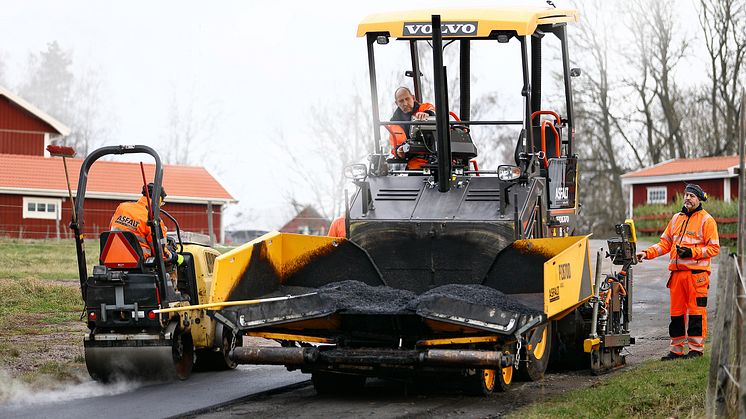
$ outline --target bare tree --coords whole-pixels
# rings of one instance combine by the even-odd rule
[[[218,114],[214,103],[204,101],[199,98],[194,86],[185,91],[184,95],[173,94],[169,108],[167,127],[165,136],[166,140],[166,148],[163,154],[165,163],[174,164],[193,164],[204,160],[205,154],[202,150],[202,144],[207,144],[214,133]]]
[[[276,143],[290,160],[293,175],[297,188],[285,195],[291,205],[303,207],[300,203],[301,199],[296,197],[301,189],[310,195],[311,203],[325,218],[333,219],[344,211],[344,190],[348,181],[343,175],[344,168],[352,163],[362,162],[373,146],[370,108],[360,95],[350,96],[341,108],[346,110],[343,116],[337,111],[340,105],[330,106],[314,105],[309,111],[311,133],[305,147],[301,149],[291,146],[281,133]]]
[[[643,152],[647,152],[648,159],[643,159],[639,154],[636,147],[632,148],[636,154],[638,166],[643,168],[646,160],[656,164],[664,160],[665,140],[655,128],[659,118],[654,117],[659,114],[654,89],[654,82],[651,74],[653,65],[650,41],[654,36],[655,29],[649,25],[647,19],[637,16],[646,8],[642,0],[638,0],[629,5],[626,10],[626,26],[633,37],[634,41],[633,47],[622,51],[627,63],[637,72],[632,72],[624,80],[625,84],[631,88],[638,99],[636,109],[623,119],[629,132],[637,128],[636,137],[642,140],[639,145],[644,145]],[[621,122],[617,118],[616,125]],[[625,133],[624,129],[618,130]]]
[[[701,0],[699,17],[705,40],[705,44],[709,60],[709,73],[710,83],[708,95],[712,134],[710,144],[716,145],[709,150],[709,154],[715,155],[735,152],[737,141],[740,131],[738,118],[739,94],[744,85],[742,66],[746,52],[746,2],[742,0]]]
[[[587,68],[582,77],[575,82],[575,107],[577,122],[578,152],[585,157],[580,171],[581,176],[580,183],[584,205],[580,220],[582,228],[594,230],[598,228],[607,229],[616,221],[622,219],[624,214],[623,196],[620,176],[626,170],[621,162],[627,151],[632,145],[624,142],[619,133],[614,112],[617,106],[613,93],[620,84],[613,78],[611,62],[618,60],[616,56],[610,57],[614,50],[609,45],[610,36],[609,31],[612,26],[609,21],[611,14],[607,12],[611,6],[595,0],[590,7],[586,2],[586,12],[579,28],[580,34],[571,38],[574,45],[573,50],[577,60],[584,63]]]
[[[650,29],[652,46],[647,50],[650,54],[650,75],[654,82],[654,93],[659,102],[665,125],[665,141],[670,157],[684,158],[688,156],[681,127],[681,112],[677,106],[682,99],[674,74],[675,68],[685,56],[688,45],[687,40],[679,38],[676,21],[674,17],[674,8],[671,0],[665,1],[652,1],[646,2],[645,7],[638,8],[637,17],[644,20]]]
[[[99,145],[110,132],[110,128],[112,121],[111,117],[104,118],[104,108],[101,99],[101,95],[103,82],[97,71],[89,69],[76,79],[71,94],[71,107],[70,116],[71,134],[65,139],[65,143],[75,148],[80,155],[87,155],[90,150]]]

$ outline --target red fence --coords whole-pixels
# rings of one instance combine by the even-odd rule
[[[61,220],[27,218],[23,218],[22,196],[0,196],[0,237],[39,239],[58,238],[69,239],[73,237],[69,224],[72,217],[69,200],[61,200]],[[164,209],[177,219],[182,230],[209,235],[208,220],[209,216],[206,205],[179,203],[167,203]],[[110,219],[120,201],[91,199],[86,201],[84,234],[88,237],[98,237],[101,232],[108,231]],[[212,212],[213,222],[213,233],[216,240],[220,241],[220,229],[222,213],[220,205],[215,205]],[[161,218],[170,232],[175,228],[172,222],[165,217]]]

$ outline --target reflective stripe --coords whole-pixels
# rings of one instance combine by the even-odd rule
[[[672,256],[670,260],[671,264],[677,263],[679,267],[685,266],[690,267],[709,267],[711,264],[711,258],[697,260],[693,259],[678,259],[678,263],[676,260],[676,256]]]
[[[669,350],[671,352],[678,355],[683,355],[684,353],[684,342],[682,342],[678,344],[674,344],[672,339],[671,344]]]
[[[694,245],[702,243],[702,241],[700,238],[685,236],[681,239],[681,243],[686,244],[690,244]]]
[[[702,256],[703,258],[707,258],[708,256],[708,252],[707,247],[704,247],[702,250]]]
[[[690,337],[688,342],[690,347],[703,348],[704,346],[704,338],[698,337]]]
[[[652,246],[652,247],[656,253],[657,256],[659,256],[663,254],[663,248],[657,244],[656,244]]]
[[[710,240],[710,244],[717,245],[719,246],[720,245],[719,240]]]
[[[699,228],[699,237],[703,237],[704,226],[708,219],[712,217],[710,215],[708,212],[703,219]]]

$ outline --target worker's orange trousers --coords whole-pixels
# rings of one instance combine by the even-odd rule
[[[707,329],[707,314],[706,309],[708,292],[710,281],[708,271],[700,271],[682,270],[678,271],[672,271],[667,285],[670,291],[670,310],[671,322],[669,326],[669,333],[671,338],[670,351],[678,355],[684,355],[686,343],[691,351],[703,352]]]

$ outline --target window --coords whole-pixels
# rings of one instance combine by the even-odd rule
[[[23,218],[57,220],[61,219],[60,209],[61,207],[61,200],[52,198],[28,197],[23,197]]]
[[[667,204],[667,188],[664,186],[657,186],[655,187],[647,187],[647,204]]]

